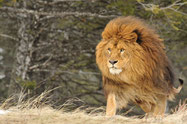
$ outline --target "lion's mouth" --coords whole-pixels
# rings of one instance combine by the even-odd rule
[[[119,69],[113,66],[114,67],[110,67],[109,70],[111,74],[120,74],[122,71],[122,69]]]
[[[108,68],[118,69],[118,68],[113,65],[110,67]]]

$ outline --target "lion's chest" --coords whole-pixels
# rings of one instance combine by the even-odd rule
[[[137,87],[133,85],[124,85],[121,87],[119,87],[114,90],[116,98],[116,100],[118,108],[120,108],[125,107],[128,103],[128,102],[132,101],[130,102],[136,102],[137,100],[141,101],[145,101],[149,103],[154,103],[155,101],[155,94],[154,94],[151,92],[141,88],[142,87]]]

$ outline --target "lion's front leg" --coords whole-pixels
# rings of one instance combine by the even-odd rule
[[[110,116],[110,117],[115,115],[116,114],[116,110],[117,108],[115,94],[113,93],[109,93],[107,97],[107,103],[106,112],[106,116]]]

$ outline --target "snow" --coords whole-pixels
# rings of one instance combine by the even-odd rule
[[[9,112],[9,111],[4,110],[0,110],[0,115],[3,115]]]

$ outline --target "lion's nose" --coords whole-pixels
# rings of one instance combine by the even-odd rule
[[[109,62],[113,65],[119,61],[116,60],[109,60]]]

